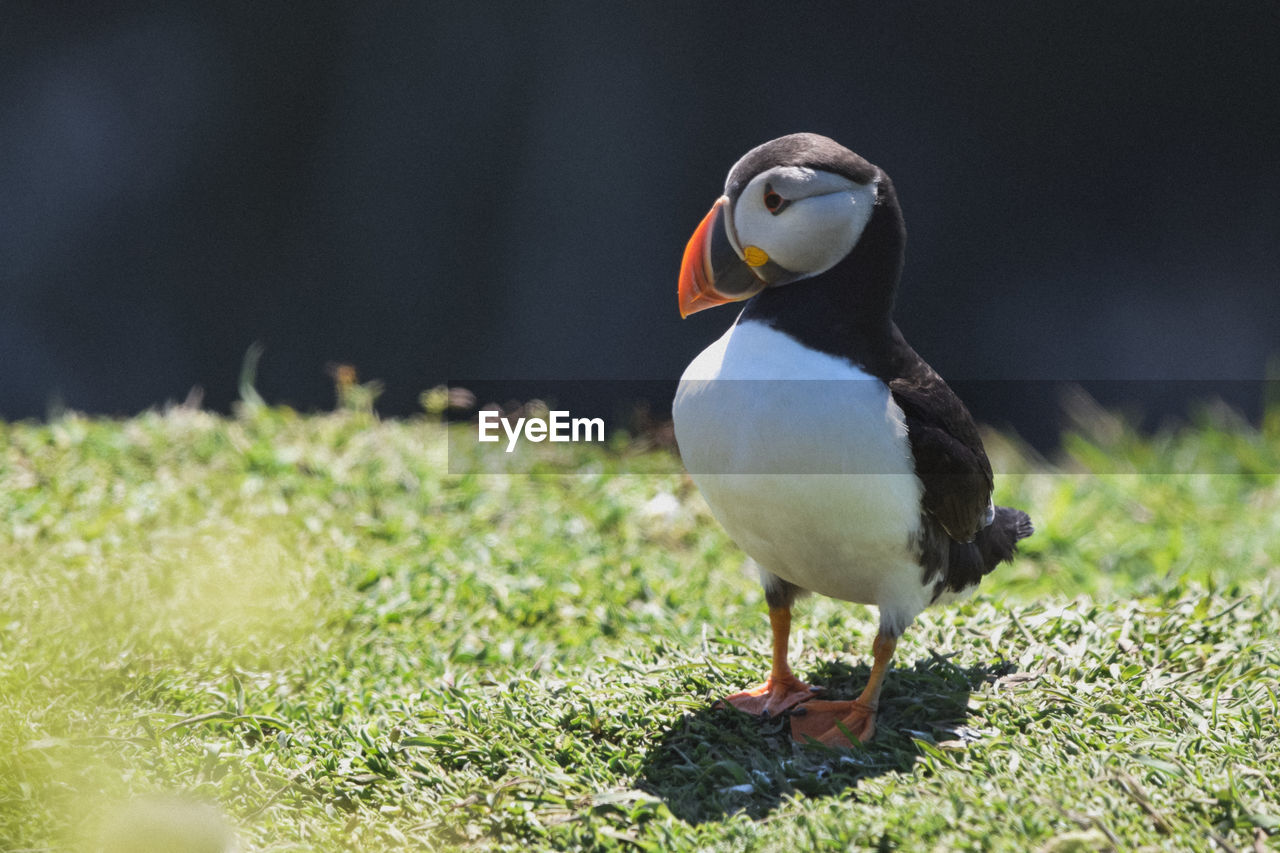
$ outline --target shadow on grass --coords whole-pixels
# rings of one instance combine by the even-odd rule
[[[661,798],[676,817],[692,824],[715,821],[741,811],[757,819],[769,815],[785,797],[800,793],[811,797],[836,796],[857,786],[860,780],[896,771],[909,771],[920,752],[915,739],[938,741],[965,739],[970,691],[1015,669],[1007,663],[966,668],[957,667],[941,656],[918,662],[912,669],[891,669],[881,697],[876,736],[868,744],[845,751],[793,743],[788,718],[757,719],[731,709],[706,709],[680,719],[649,753],[637,786]],[[869,666],[828,662],[808,674],[810,683],[825,687],[824,699],[856,698],[868,678]]]

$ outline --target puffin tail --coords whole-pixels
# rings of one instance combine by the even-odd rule
[[[999,563],[1011,560],[1016,550],[1017,542],[1033,534],[1033,527],[1029,516],[1020,510],[1004,507],[995,507],[993,521],[977,533],[972,541],[964,543],[949,539],[949,553],[944,564],[943,575],[938,581],[934,593],[934,600],[945,591],[960,593],[978,584],[984,576],[994,570]],[[933,575],[927,575],[924,583],[929,583]]]
[[[983,573],[991,572],[1000,562],[1011,560],[1017,549],[1017,542],[1030,536],[1035,531],[1030,518],[1024,511],[1007,507],[996,507],[992,523],[977,534],[973,542],[977,546],[983,565]]]

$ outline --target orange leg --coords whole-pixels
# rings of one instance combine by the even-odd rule
[[[767,681],[760,686],[725,697],[723,701],[744,712],[755,715],[776,715],[813,697],[821,689],[808,686],[791,672],[787,659],[791,617],[790,607],[772,607],[769,611],[773,645],[771,672]]]
[[[874,660],[868,682],[858,699],[851,701],[828,701],[816,700],[805,703],[793,712],[791,724],[793,739],[803,743],[812,739],[830,746],[850,746],[853,738],[863,742],[870,740],[875,731],[875,715],[881,690],[896,644],[896,639],[880,632],[873,643]]]

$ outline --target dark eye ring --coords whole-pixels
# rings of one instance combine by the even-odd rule
[[[764,197],[764,205],[769,212],[776,215],[782,211],[790,203],[770,187],[770,185],[766,185]]]

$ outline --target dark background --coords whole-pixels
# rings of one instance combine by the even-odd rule
[[[609,4],[592,3],[312,4],[304,6],[176,1],[155,5],[6,3],[0,33],[0,417],[41,417],[54,406],[123,415],[204,389],[206,405],[223,410],[236,398],[239,366],[253,341],[265,345],[256,387],[267,400],[315,409],[334,404],[327,364],[341,361],[386,384],[378,409],[389,416],[417,411],[417,393],[447,379],[671,379],[733,319],[729,308],[679,320],[674,288],[682,248],[739,155],[765,139],[803,129],[831,135],[887,170],[899,189],[910,234],[898,319],[909,340],[952,380],[1260,380],[1280,333],[1280,4],[992,2]],[[980,420],[1015,423],[1043,413],[1008,396],[973,406]]]

